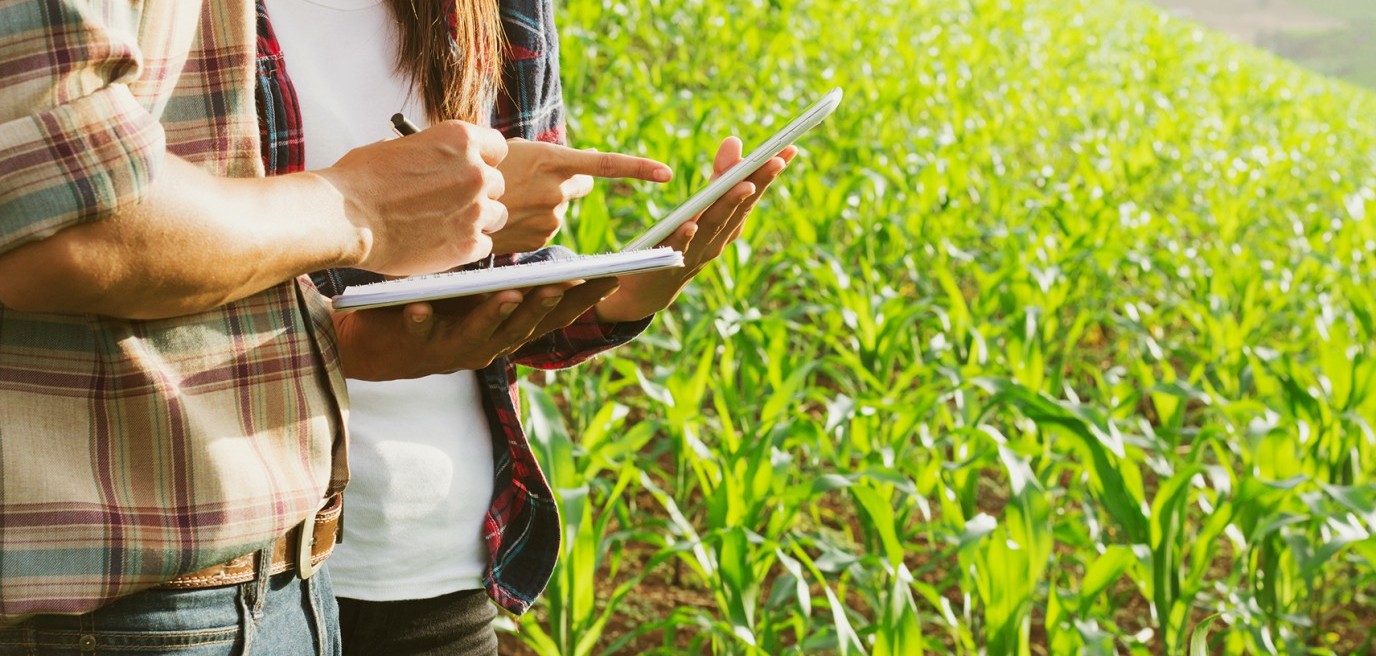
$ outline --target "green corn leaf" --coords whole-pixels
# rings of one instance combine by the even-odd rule
[[[1088,615],[1092,606],[1101,599],[1102,593],[1117,580],[1137,562],[1137,557],[1131,548],[1123,545],[1110,545],[1105,548],[1105,552],[1096,559],[1088,566],[1080,584],[1079,597],[1079,614]]]
[[[1209,656],[1208,639],[1211,627],[1216,620],[1221,616],[1221,613],[1215,613],[1201,620],[1193,629],[1192,636],[1190,640],[1190,656]]]

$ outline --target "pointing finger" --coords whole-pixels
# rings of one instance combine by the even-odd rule
[[[589,150],[561,149],[559,155],[559,167],[564,173],[589,175],[604,178],[629,178],[657,182],[666,182],[672,178],[672,172],[668,166],[655,160],[617,153],[608,153]]]

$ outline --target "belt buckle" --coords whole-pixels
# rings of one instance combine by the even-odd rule
[[[314,526],[320,510],[324,508],[324,502],[314,511],[303,520],[299,526],[300,532],[298,539],[298,547],[296,557],[296,566],[299,577],[303,580],[311,578],[320,568],[324,564],[317,565],[312,563],[312,552],[315,542]]]

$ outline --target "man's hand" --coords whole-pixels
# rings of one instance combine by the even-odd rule
[[[498,168],[506,179],[506,192],[500,199],[510,212],[506,227],[492,235],[492,252],[509,253],[531,251],[543,247],[559,230],[569,202],[587,195],[592,189],[594,177],[609,178],[630,178],[656,182],[666,182],[673,176],[669,167],[657,161],[621,154],[579,150],[553,144],[514,139],[508,141],[508,154]]]
[[[477,260],[491,252],[492,234],[502,229],[507,220],[507,208],[498,201],[505,192],[503,176],[496,167],[507,157],[507,143],[498,131],[458,121],[446,121],[414,135],[364,146],[350,151],[333,166],[314,172],[332,184],[343,197],[347,218],[357,227],[367,252],[358,268],[390,275],[407,275],[442,271]]]
[[[582,283],[578,281],[523,290],[506,290],[490,294],[388,308],[334,314],[343,371],[347,377],[365,380],[385,380],[415,378],[433,374],[480,369],[513,352],[534,337],[568,325],[617,288],[615,277]]]
[[[711,261],[720,255],[727,244],[740,236],[746,218],[765,191],[797,154],[796,147],[789,146],[777,156],[769,160],[745,181],[740,182],[700,215],[682,226],[659,245],[672,247],[684,254],[684,267],[622,277],[619,290],[598,304],[596,310],[599,321],[619,322],[643,319],[669,306],[685,286]],[[714,179],[742,159],[742,145],[739,139],[732,136],[723,142],[714,161]]]

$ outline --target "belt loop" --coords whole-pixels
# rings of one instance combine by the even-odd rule
[[[255,620],[261,620],[264,615],[263,609],[270,590],[272,555],[271,548],[267,548],[254,553],[256,564],[255,580],[245,583],[246,587],[252,586],[253,594],[251,608],[252,615]]]

